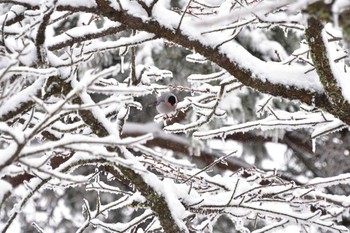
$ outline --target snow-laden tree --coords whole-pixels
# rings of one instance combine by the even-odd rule
[[[350,198],[346,193],[350,179],[348,172],[350,109],[349,49],[350,45],[350,2],[346,0],[323,1],[295,0],[185,0],[179,1],[159,0],[0,0],[0,218],[0,231],[5,232],[185,232],[272,232],[286,229],[305,232],[348,232],[346,221],[349,212]],[[230,140],[250,142],[257,139],[262,143],[273,140],[285,144],[294,151],[312,174],[303,173],[304,184],[295,176],[297,168],[287,177],[270,167],[269,171],[250,166],[235,157],[243,149]],[[166,115],[156,114],[154,103],[157,95],[170,90],[178,94],[180,100],[174,113]],[[337,172],[327,167],[331,161],[339,161]],[[305,140],[312,141],[312,150],[306,149]],[[342,187],[341,195],[335,193],[334,187]],[[264,153],[259,146],[255,156]],[[258,168],[264,158],[255,161]],[[288,168],[297,163],[290,160]],[[225,145],[224,149],[216,150],[219,145]],[[331,140],[336,147],[328,147]],[[331,176],[324,179],[316,176]]]

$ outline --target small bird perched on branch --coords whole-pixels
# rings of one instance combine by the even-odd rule
[[[164,92],[166,93],[162,93],[157,99],[157,103],[156,108],[159,113],[166,114],[173,112],[176,108],[177,103],[178,101],[176,95],[171,92]]]

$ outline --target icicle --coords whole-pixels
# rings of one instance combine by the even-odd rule
[[[282,31],[284,32],[284,36],[287,38],[288,38],[288,34],[289,30],[287,27]]]
[[[316,149],[316,138],[313,138],[312,141],[312,152],[315,153]]]
[[[274,143],[278,143],[279,135],[279,129],[275,129],[274,132],[273,137],[273,141]]]
[[[337,0],[332,4],[333,22],[335,24],[333,24],[335,28],[339,28],[339,15],[343,9],[344,9],[350,6],[350,4],[348,0]]]
[[[125,74],[124,73],[124,56],[121,56],[121,73]]]
[[[225,142],[225,133],[222,133],[221,140],[224,148]]]
[[[339,13],[338,12],[334,12],[333,14],[333,18],[334,26],[335,28],[339,28]]]
[[[193,154],[194,156],[199,157],[201,155],[201,151],[199,146],[196,146],[194,149]]]

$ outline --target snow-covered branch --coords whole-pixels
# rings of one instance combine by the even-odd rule
[[[295,227],[304,231],[326,231],[347,232],[346,223],[339,220],[348,216],[349,196],[339,195],[338,188],[346,194],[350,180],[348,169],[350,112],[348,30],[348,15],[350,4],[343,0],[331,1],[272,1],[150,0],[145,1],[71,0],[2,0],[0,4],[0,183],[0,232],[11,232],[31,224],[38,232],[78,231],[89,232],[96,228],[112,232],[221,232],[217,227],[233,225],[238,232],[263,232]],[[279,168],[283,176],[274,171],[275,159],[267,142],[282,143],[284,147],[277,152],[286,159]],[[164,92],[172,92],[176,103],[161,99]],[[161,102],[172,111],[155,112]],[[332,169],[323,159],[335,160],[336,156],[344,160],[334,161]],[[47,216],[45,223],[37,216]]]

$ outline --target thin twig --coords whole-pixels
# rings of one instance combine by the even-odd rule
[[[232,152],[219,158],[220,159],[217,159],[210,164],[205,167],[193,175],[188,178],[184,181],[181,183],[186,183],[194,177],[200,174],[201,173],[206,171],[214,166],[219,163],[225,160],[237,152],[237,150],[236,150]]]

